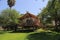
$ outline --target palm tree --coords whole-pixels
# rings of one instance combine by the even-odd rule
[[[7,0],[7,2],[10,8],[15,5],[15,0]]]

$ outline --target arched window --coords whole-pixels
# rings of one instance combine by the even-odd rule
[[[33,24],[33,20],[30,18],[29,17],[26,21],[27,25],[32,25]]]

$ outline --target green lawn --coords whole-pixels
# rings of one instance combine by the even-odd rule
[[[29,33],[7,33],[3,34],[0,34],[0,40],[25,40],[28,34]]]
[[[49,31],[45,30],[36,30],[38,31],[27,33],[12,33],[4,32],[0,32],[0,40],[60,40],[60,33],[54,32],[47,30]]]

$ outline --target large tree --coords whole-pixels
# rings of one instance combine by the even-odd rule
[[[58,30],[58,24],[60,25],[60,16],[59,18],[60,12],[60,0],[51,0],[50,3],[50,5],[47,5],[47,9],[50,14],[52,17],[52,18],[55,22],[55,29]],[[59,23],[58,23],[58,22],[59,22]]]
[[[47,5],[46,8],[43,9],[40,15],[42,15],[42,18],[48,18],[50,21],[53,20],[55,21],[55,29],[58,29],[57,25],[58,27],[58,21],[60,26],[60,15],[59,17],[60,13],[60,0],[49,0]],[[50,15],[50,19],[49,17]]]
[[[6,9],[2,11],[0,15],[0,24],[4,26],[11,25],[11,26],[19,23],[19,20],[18,19],[20,15],[19,12],[15,11],[17,10],[11,9],[13,10],[7,9]]]

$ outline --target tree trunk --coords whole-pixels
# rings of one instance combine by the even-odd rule
[[[58,28],[58,17],[56,15],[55,22],[55,31],[59,31]]]

